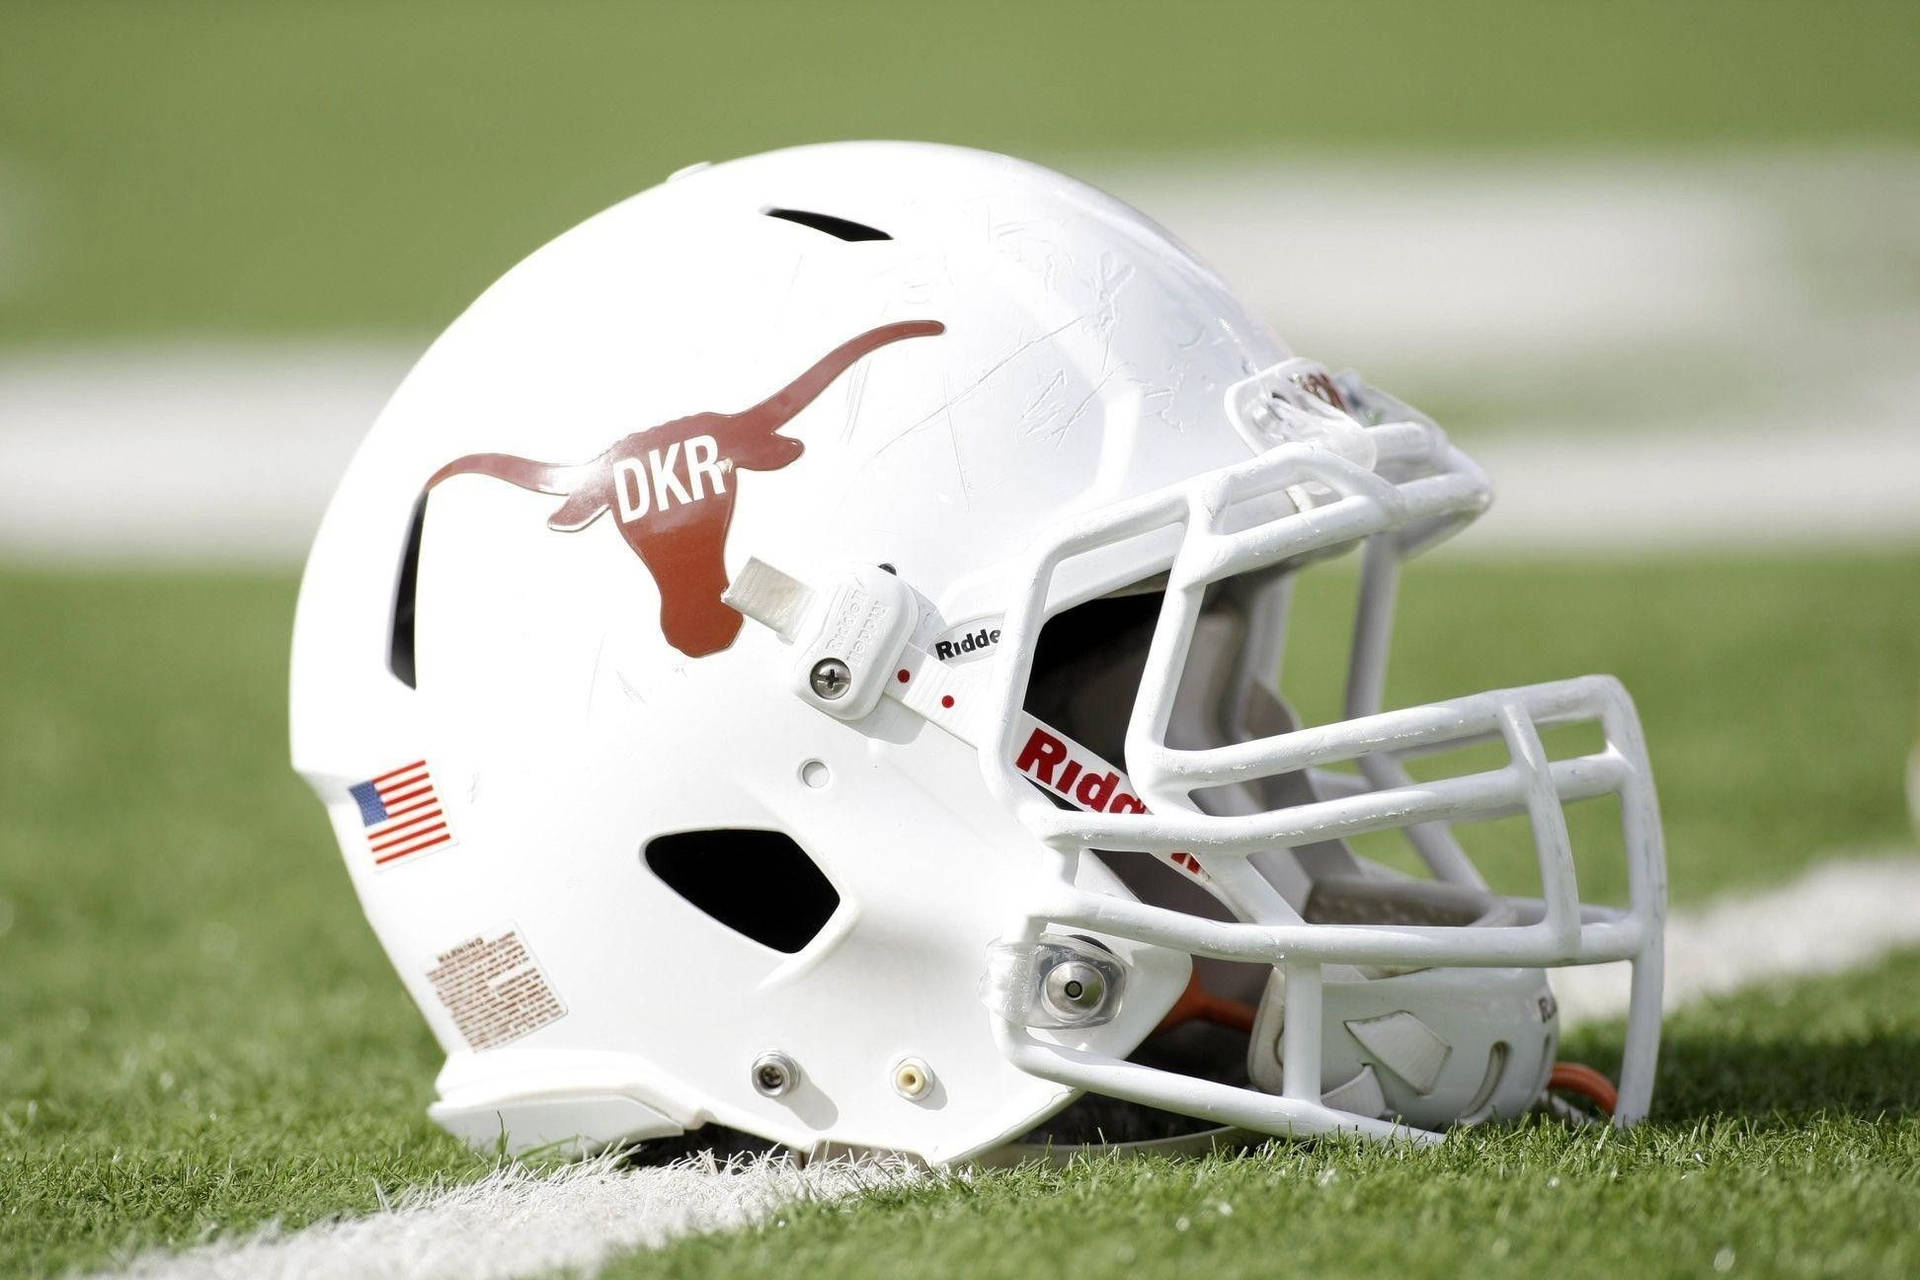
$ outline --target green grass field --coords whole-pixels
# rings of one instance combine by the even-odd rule
[[[1700,1275],[1708,1274],[1910,1276],[1919,1265],[1920,1090],[1910,1066],[1920,1052],[1920,1012],[1909,994],[1920,977],[1920,956],[1908,955],[1871,976],[1764,990],[1677,1017],[1669,1028],[1659,1117],[1633,1132],[1573,1132],[1547,1125],[1456,1134],[1440,1147],[1415,1153],[1341,1144],[1266,1147],[1254,1155],[1190,1160],[1090,1158],[1059,1172],[1031,1167],[944,1187],[883,1193],[848,1207],[810,1203],[747,1233],[691,1239],[607,1269],[603,1276],[1057,1274],[1064,1259],[1075,1275],[1257,1276]],[[1617,1051],[1604,1033],[1578,1047]]]
[[[1909,0],[1627,0],[1605,4],[1063,0],[623,3],[619,1],[0,0],[0,355],[20,369],[51,349],[424,338],[537,243],[685,164],[833,137],[917,137],[1007,150],[1072,167],[1142,158],[1488,158],[1516,174],[1571,158],[1769,167],[1776,158],[1839,157],[1873,181],[1750,206],[1786,247],[1806,314],[1632,349],[1481,353],[1513,376],[1465,374],[1429,407],[1514,433],[1637,392],[1653,426],[1770,411],[1788,422],[1826,386],[1908,373],[1920,260],[1903,220],[1920,137],[1920,6]],[[286,657],[293,575],[75,572],[0,564],[0,1278],[112,1266],[139,1251],[376,1211],[400,1189],[472,1181],[492,1169],[424,1118],[439,1053],[363,923],[322,814],[285,760]],[[612,1275],[1015,1275],[1916,1275],[1920,1263],[1920,952],[1860,973],[1764,986],[1684,1011],[1670,1021],[1653,1121],[1630,1134],[1535,1125],[1458,1134],[1424,1153],[1324,1144],[1197,1160],[1081,1160],[796,1206],[765,1225],[620,1259]],[[1901,787],[1920,679],[1920,554],[1911,543],[1875,556],[1426,564],[1407,577],[1392,702],[1602,670],[1622,676],[1641,707],[1660,782],[1676,905],[1784,882],[1825,858],[1912,851]],[[1288,653],[1308,718],[1331,715],[1352,579],[1336,570],[1308,576]],[[1486,854],[1501,874],[1525,879],[1513,832],[1490,829]],[[1618,1027],[1577,1031],[1569,1055],[1612,1060]],[[1611,868],[1591,867],[1588,889],[1618,889]]]
[[[423,1118],[438,1055],[362,922],[321,815],[284,760],[285,646],[295,584],[288,577],[107,576],[7,571],[0,583],[0,1051],[0,1272],[44,1273],[276,1219],[290,1225],[377,1208],[382,1190],[478,1176],[487,1169]],[[1063,1255],[1093,1273],[1212,1265],[1234,1275],[1297,1264],[1323,1274],[1456,1274],[1460,1269],[1699,1272],[1730,1247],[1743,1271],[1910,1273],[1920,1197],[1920,1138],[1912,1064],[1920,1050],[1919,956],[1866,976],[1758,992],[1680,1016],[1665,1056],[1656,1123],[1628,1137],[1537,1128],[1465,1136],[1411,1159],[1326,1147],[1196,1163],[1088,1164],[1064,1173],[1023,1171],[790,1214],[784,1226],[682,1244],[626,1263],[633,1274],[789,1273],[816,1261],[830,1274],[877,1275],[972,1267],[1042,1275]],[[1449,567],[1442,558],[1408,577],[1397,701],[1593,669],[1614,669],[1638,692],[1661,778],[1678,902],[1781,879],[1823,854],[1909,845],[1900,793],[1920,641],[1914,560]],[[1339,627],[1296,633],[1305,665],[1327,658]],[[1301,602],[1330,614],[1349,583],[1332,574]],[[1601,1028],[1584,1036],[1603,1060],[1615,1035]]]

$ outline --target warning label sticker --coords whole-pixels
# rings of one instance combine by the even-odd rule
[[[473,1050],[483,1050],[516,1040],[564,1016],[566,1010],[514,927],[507,925],[464,942],[436,956],[436,966],[426,975],[466,1041]]]

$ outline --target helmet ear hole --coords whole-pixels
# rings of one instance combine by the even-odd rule
[[[770,830],[716,829],[673,833],[657,837],[647,844],[643,858],[649,869],[682,898],[720,924],[774,950],[790,954],[800,951],[822,930],[839,906],[840,896],[812,858],[785,833]]]

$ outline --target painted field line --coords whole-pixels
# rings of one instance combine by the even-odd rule
[[[1772,980],[1814,977],[1869,965],[1897,949],[1920,946],[1920,858],[1906,857],[1836,861],[1818,865],[1794,882],[1772,890],[1723,898],[1698,911],[1676,913],[1668,923],[1664,1006],[1669,1010]],[[1623,1018],[1627,1009],[1627,965],[1607,965],[1556,971],[1551,979],[1566,1024]]]
[[[660,1168],[624,1169],[604,1158],[569,1166],[544,1177],[509,1167],[467,1186],[405,1192],[385,1210],[361,1219],[324,1223],[290,1233],[271,1227],[237,1240],[206,1245],[177,1254],[150,1251],[112,1275],[147,1280],[500,1280],[565,1271],[588,1275],[619,1252],[660,1246],[673,1238],[742,1227],[799,1201],[839,1199],[879,1185],[896,1185],[922,1177],[903,1161],[825,1162],[801,1168],[788,1158],[737,1158],[724,1163],[698,1157]]]
[[[545,1177],[507,1169],[469,1186],[408,1191],[378,1215],[286,1232],[274,1228],[175,1254],[150,1251],[112,1275],[140,1280],[194,1280],[378,1278],[503,1280],[573,1269],[585,1273],[624,1251],[658,1246],[682,1236],[736,1228],[766,1219],[785,1205],[808,1199],[835,1199],[931,1176],[901,1162],[827,1163],[802,1169],[785,1160],[739,1160],[725,1164],[697,1159],[662,1168],[623,1170],[607,1160],[587,1162]],[[1867,965],[1898,949],[1920,943],[1920,857],[1824,863],[1786,887],[1721,901],[1697,912],[1677,912],[1669,922],[1667,1003],[1671,1008],[1768,980],[1818,975]],[[1626,1009],[1624,975],[1598,969],[1557,974],[1554,983],[1569,1023],[1618,1017]]]

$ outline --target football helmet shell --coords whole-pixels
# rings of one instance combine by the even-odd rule
[[[1485,508],[1488,482],[1428,419],[1358,380],[1297,358],[1189,251],[1134,209],[1057,173],[1001,156],[919,143],[849,143],[793,149],[685,172],[581,224],[504,275],[427,350],[355,455],[317,536],[299,599],[291,681],[294,760],[328,810],[367,917],[448,1055],[433,1114],[479,1145],[611,1144],[719,1124],[800,1149],[877,1148],[943,1161],[984,1155],[1026,1136],[1084,1091],[1261,1133],[1410,1135],[1540,1102],[1558,1030],[1543,966],[1629,959],[1636,975],[1618,1119],[1645,1114],[1657,1046],[1664,866],[1650,772],[1630,701],[1604,676],[1380,710],[1398,567]],[[1345,720],[1298,726],[1276,692],[1287,592],[1302,565],[1359,546],[1365,562]],[[1251,972],[1243,1063],[1197,1075],[1136,1060],[1195,983],[1196,956]],[[1047,628],[1085,606],[1132,599],[1148,610],[1137,646],[1086,684],[1087,717],[1057,724],[1034,714]],[[1630,899],[1620,908],[1581,904],[1562,804],[1618,796]],[[1531,827],[1542,891],[1532,900],[1491,894],[1449,824],[1514,815]],[[1505,764],[1415,783],[1407,760],[1475,741],[1500,744]],[[1389,873],[1345,843],[1376,830],[1404,832],[1425,874]],[[1541,727],[1595,722],[1606,745],[1568,760],[1548,757]]]

